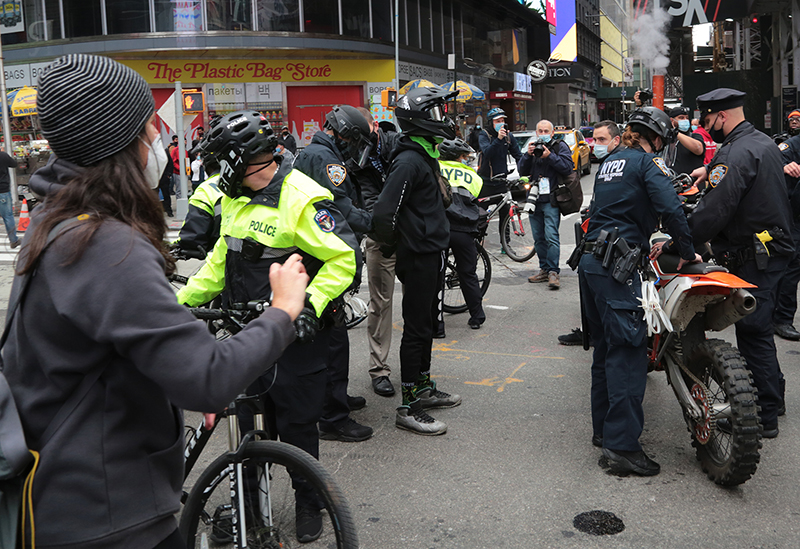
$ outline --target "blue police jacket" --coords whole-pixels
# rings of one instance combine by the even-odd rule
[[[594,198],[589,212],[590,218],[587,235],[588,242],[596,240],[601,230],[612,232],[614,228],[618,228],[618,236],[624,238],[628,245],[639,245],[646,253],[649,249],[649,238],[657,227],[659,215],[676,244],[677,250],[684,259],[693,259],[695,255],[688,224],[679,199],[667,174],[668,170],[664,160],[639,148],[626,148],[619,146],[602,163],[597,172],[594,190]]]

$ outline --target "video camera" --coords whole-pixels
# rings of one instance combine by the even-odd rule
[[[653,97],[653,93],[651,89],[650,88],[647,88],[639,90],[639,98],[642,103],[644,103],[652,99]]]

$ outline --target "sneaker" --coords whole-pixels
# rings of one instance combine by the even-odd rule
[[[422,409],[445,408],[450,408],[460,405],[462,401],[461,395],[451,395],[445,392],[437,390],[435,384],[432,388],[428,388],[420,391],[417,393]]]
[[[332,440],[346,442],[359,442],[371,438],[374,432],[372,428],[361,424],[348,417],[342,424],[337,427],[319,428],[319,437],[324,440]]]
[[[553,290],[558,290],[560,287],[560,278],[559,274],[554,272],[550,272],[548,276],[549,288]]]
[[[602,453],[608,460],[613,471],[622,473],[631,472],[643,476],[652,476],[657,475],[660,471],[660,465],[640,450],[635,452],[631,451],[611,450],[607,448],[603,448]]]
[[[397,409],[396,420],[396,427],[410,431],[417,434],[428,436],[442,435],[446,432],[447,428],[445,423],[433,418],[422,409],[419,399],[408,405],[401,406]]]
[[[481,329],[482,322],[478,321],[470,320],[468,321],[468,325],[472,330],[477,330]]]
[[[20,239],[18,239],[10,243],[10,248],[13,249],[17,248],[20,244]]]
[[[568,346],[582,345],[583,341],[583,334],[581,328],[576,328],[569,334],[562,335],[558,336],[559,343],[563,345]]]
[[[548,272],[543,269],[541,269],[538,274],[532,276],[528,278],[528,282],[533,283],[540,283],[548,281],[549,277]]]
[[[366,406],[366,398],[359,396],[353,396],[347,395],[347,401],[350,411],[354,411],[362,409]]]
[[[323,528],[323,523],[321,511],[319,510],[296,506],[296,537],[300,543],[308,543],[317,540],[321,535]]]

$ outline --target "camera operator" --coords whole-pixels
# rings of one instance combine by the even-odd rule
[[[534,212],[529,214],[536,252],[539,259],[540,272],[528,278],[531,283],[549,282],[549,289],[557,290],[560,286],[560,270],[559,266],[560,250],[559,228],[560,222],[560,212],[557,206],[551,202],[550,188],[557,184],[559,176],[568,175],[574,168],[571,151],[568,145],[562,140],[553,140],[554,128],[549,120],[542,120],[537,123],[536,129],[537,139],[528,144],[528,150],[518,162],[519,175],[530,176],[532,181],[539,185],[539,193]]]
[[[689,117],[690,111],[689,107],[679,106],[671,109],[668,114],[675,132],[676,139],[668,145],[665,160],[668,166],[677,174],[690,173],[695,169],[703,165],[705,153],[705,146],[702,134],[692,133],[691,124]]]
[[[652,90],[648,88],[640,90],[634,93],[634,101],[637,108],[643,107],[647,101],[651,100],[653,96]]]

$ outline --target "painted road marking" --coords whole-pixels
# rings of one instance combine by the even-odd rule
[[[520,354],[480,351],[464,349],[457,349],[450,347],[458,342],[457,340],[453,340],[449,343],[438,343],[434,342],[432,349],[433,352],[453,352],[473,354],[480,354],[496,356],[509,356],[527,358],[551,359],[560,360],[564,360],[566,357],[554,356],[546,356],[527,354]]]
[[[486,309],[487,308],[502,310],[507,310],[510,308],[506,306],[492,305],[485,305]]]
[[[514,382],[523,382],[523,380],[512,377],[527,363],[523,362],[507,377],[503,379],[498,377],[486,378],[479,382],[465,382],[466,384],[479,385],[494,387],[495,385],[499,385],[497,391],[502,393],[507,385]]]

